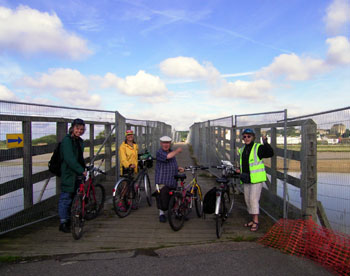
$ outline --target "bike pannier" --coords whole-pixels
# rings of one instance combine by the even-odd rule
[[[216,196],[216,187],[215,187],[211,189],[205,194],[203,202],[203,212],[207,214],[211,214],[215,212]]]

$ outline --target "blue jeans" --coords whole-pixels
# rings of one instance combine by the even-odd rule
[[[58,204],[58,214],[60,219],[60,223],[64,223],[70,220],[70,214],[71,206],[74,195],[74,193],[65,192],[61,192]]]

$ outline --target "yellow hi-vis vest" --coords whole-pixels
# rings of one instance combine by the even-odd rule
[[[264,182],[267,180],[267,177],[264,164],[262,160],[259,158],[257,153],[259,148],[262,145],[258,143],[254,143],[249,156],[249,163],[250,179],[252,184]],[[245,146],[244,146],[239,150],[240,158],[240,167],[242,173],[242,156]]]

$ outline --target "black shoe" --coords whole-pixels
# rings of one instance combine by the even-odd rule
[[[166,221],[166,216],[164,215],[160,215],[159,217],[159,221],[163,223],[167,222]]]
[[[61,223],[59,227],[59,231],[61,231],[65,233],[69,233],[71,232],[69,227],[68,224],[69,223]]]

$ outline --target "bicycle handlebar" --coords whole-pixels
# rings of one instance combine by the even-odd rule
[[[95,171],[100,173],[106,175],[106,173],[100,169],[95,167],[93,166],[95,165],[91,165],[86,167],[87,171],[92,172],[94,172]]]
[[[185,171],[200,170],[204,170],[209,169],[209,167],[201,166],[189,166],[184,168]]]

